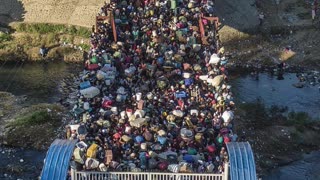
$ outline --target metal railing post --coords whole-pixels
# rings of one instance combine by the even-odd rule
[[[71,168],[71,180],[76,180],[75,171],[75,170]]]
[[[229,163],[227,163],[229,162],[225,163],[224,168],[224,180],[228,180],[229,176]]]

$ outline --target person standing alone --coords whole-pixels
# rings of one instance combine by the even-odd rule
[[[262,26],[263,24],[263,23],[265,16],[263,12],[262,11],[259,15],[259,26]]]

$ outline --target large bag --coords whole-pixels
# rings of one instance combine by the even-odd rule
[[[95,56],[93,56],[90,60],[91,63],[94,64],[98,64],[98,58]]]
[[[167,138],[165,137],[159,136],[158,135],[157,140],[161,145],[163,145],[167,142]]]
[[[81,164],[84,164],[83,155],[84,155],[82,151],[78,148],[75,148],[74,153],[73,151],[74,161]]]
[[[86,98],[92,98],[100,94],[100,90],[96,87],[91,87],[81,90],[80,91],[81,94]]]
[[[87,67],[87,69],[92,71],[95,70],[99,69],[101,67],[97,64],[89,64]]]
[[[160,162],[158,165],[158,169],[162,171],[166,170],[168,167],[168,163],[166,162]]]
[[[97,144],[93,144],[88,148],[87,153],[87,157],[90,158],[95,158],[97,154],[98,149],[98,145]]]
[[[158,80],[157,83],[158,88],[163,89],[167,86],[167,82],[164,80]]]
[[[105,164],[107,164],[107,165],[111,162],[113,158],[113,154],[112,150],[106,150],[106,151],[105,155],[106,153],[105,160]]]
[[[158,163],[154,158],[150,158],[148,161],[148,168],[151,169],[155,169],[157,167]]]
[[[173,110],[173,115],[177,116],[178,117],[183,117],[184,114],[183,113],[181,110]]]
[[[170,164],[168,167],[168,169],[170,172],[177,173],[180,171],[180,167],[179,164]]]
[[[192,173],[192,168],[191,164],[187,163],[181,163],[179,164],[180,166],[180,171],[178,172],[185,173]]]
[[[81,83],[80,84],[80,90],[85,89],[91,87],[91,85],[89,81],[85,81]]]
[[[87,158],[86,163],[85,164],[87,169],[94,169],[98,168],[99,164],[99,161],[96,160],[91,158]]]
[[[189,86],[193,84],[193,79],[192,78],[188,78],[184,80],[186,86]]]
[[[201,66],[199,64],[195,64],[193,67],[194,71],[200,71],[201,70]]]

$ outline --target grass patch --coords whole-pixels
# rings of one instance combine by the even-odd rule
[[[1,33],[0,31],[0,43],[6,42],[12,40],[12,39],[11,35],[6,33]]]
[[[53,24],[43,23],[30,23],[32,24],[26,23],[21,23],[17,25],[16,30],[19,32],[37,33],[42,34],[47,34],[51,33],[58,34],[68,34],[77,36],[84,37],[88,38],[91,34],[91,30],[88,28],[70,25]]]
[[[308,125],[312,124],[312,119],[307,113],[303,112],[290,112],[288,115],[287,124],[296,127],[298,131],[303,132]]]
[[[270,121],[268,111],[264,104],[262,100],[258,99],[256,100],[258,101],[251,103],[245,103],[240,105],[239,107],[244,113],[244,117],[242,117],[246,122],[246,124],[250,125],[250,126],[258,128],[263,128],[272,125],[272,124]]]
[[[266,107],[262,100],[258,99],[255,102],[249,103],[240,104],[239,109],[239,113],[241,113],[242,118],[248,126],[262,129],[276,124],[277,125],[291,126],[296,128],[298,132],[302,133],[309,128],[320,127],[319,121],[313,119],[305,112],[296,112],[292,111],[288,113],[288,108],[286,107],[276,106]]]
[[[90,50],[90,45],[88,44],[81,44],[79,45],[83,50],[88,51]]]
[[[10,124],[10,126],[30,126],[42,124],[52,120],[52,116],[45,110],[41,110],[43,111],[38,111],[34,112],[31,114],[27,116],[16,119],[15,121]]]
[[[46,123],[50,123],[53,125],[58,125],[59,123],[59,119],[58,112],[61,112],[62,110],[59,106],[53,105],[40,104],[31,107],[27,109],[25,113],[23,113],[20,115],[13,121],[8,124],[7,127],[19,127],[17,126],[24,127],[33,126],[37,125],[41,125]]]

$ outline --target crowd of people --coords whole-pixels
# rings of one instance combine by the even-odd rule
[[[99,15],[113,17],[110,22],[106,21],[100,21],[91,36],[91,47],[85,62],[85,69],[81,77],[81,82],[79,86],[78,101],[73,108],[74,120],[67,128],[67,139],[78,139],[71,163],[71,167],[79,171],[154,171],[212,173],[222,173],[224,169],[224,163],[228,162],[227,143],[237,140],[237,136],[232,133],[234,104],[230,85],[228,85],[228,72],[226,68],[227,61],[218,47],[218,33],[214,23],[202,17],[215,16],[214,2],[210,0],[173,0],[169,1],[161,0],[113,0],[102,7]],[[205,39],[201,34],[201,28],[203,28]],[[203,26],[199,25],[199,18]]]

